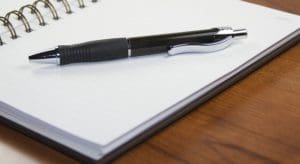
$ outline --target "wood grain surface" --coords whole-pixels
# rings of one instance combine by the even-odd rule
[[[145,142],[137,146],[117,159],[114,163],[121,164],[129,163],[131,164],[150,163],[148,164],[183,163],[300,163],[300,43],[281,55],[257,71],[216,97],[204,104],[186,116],[171,125]],[[1,124],[0,125],[0,163],[20,163],[24,164],[39,163],[63,163],[65,164],[77,162]],[[300,14],[300,0],[249,0],[249,1],[275,8],[295,13]]]

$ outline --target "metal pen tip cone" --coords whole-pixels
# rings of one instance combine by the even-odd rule
[[[50,50],[39,53],[29,56],[29,60],[32,61],[38,61],[40,63],[49,63],[53,64],[54,63],[58,64],[60,63],[60,59],[59,57],[58,50],[56,49],[52,49],[54,50]]]
[[[55,58],[57,57],[57,53],[56,50],[50,50],[48,51],[47,51],[39,53],[29,56],[29,58],[30,60],[39,59]]]

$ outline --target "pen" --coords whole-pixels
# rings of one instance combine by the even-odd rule
[[[36,60],[51,61],[57,64],[63,65],[72,63],[89,62],[104,61],[140,56],[149,55],[166,52],[170,55],[176,55],[176,54],[200,52],[201,53],[207,53],[221,50],[231,45],[234,40],[244,38],[247,36],[247,29],[234,29],[230,27],[221,27],[219,28],[214,28],[203,30],[184,32],[139,37],[125,38],[117,38],[100,40],[71,45],[62,45],[55,48],[54,49],[29,56],[29,60]]]

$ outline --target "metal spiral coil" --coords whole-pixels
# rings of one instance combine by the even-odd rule
[[[17,37],[17,35],[14,28],[7,18],[0,16],[0,23],[1,21],[3,25],[7,27],[11,35],[12,40],[13,39],[16,39]],[[1,40],[1,45],[3,45],[3,43]]]
[[[39,22],[39,25],[42,26],[46,25],[46,24],[42,15],[38,9],[33,5],[26,5],[22,7],[21,7],[19,11],[24,14],[24,10],[27,8],[31,10],[29,11],[33,14],[35,14]]]
[[[6,17],[0,16],[0,22],[2,22],[2,25],[6,27],[8,29],[12,39],[14,39],[18,38],[18,36],[14,27],[10,20],[13,15],[16,16],[17,20],[20,20],[25,28],[25,31],[28,33],[32,32],[32,29],[29,22],[24,13],[25,9],[29,9],[30,13],[35,15],[38,21],[40,26],[45,26],[46,24],[45,20],[43,16],[38,8],[38,4],[43,4],[45,8],[49,9],[51,13],[54,20],[58,20],[60,18],[59,17],[58,13],[53,4],[50,0],[36,0],[32,3],[34,4],[28,4],[23,6],[18,10],[14,10],[9,12],[4,16]],[[57,0],[57,2],[61,2],[63,5],[67,14],[71,14],[72,10],[70,4],[67,0]],[[84,0],[77,0],[79,8],[83,8],[85,7]],[[0,45],[1,47],[4,43],[1,38],[1,35],[0,37]],[[99,0],[92,0],[92,2],[96,2]]]
[[[9,22],[9,20],[11,15],[16,15],[18,20],[21,20],[24,25],[26,33],[27,32],[31,32],[32,30],[28,21],[25,16],[24,16],[22,12],[15,10],[12,11],[7,13],[5,17]]]

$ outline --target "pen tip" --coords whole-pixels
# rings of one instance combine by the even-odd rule
[[[29,56],[30,61],[31,60],[40,59],[57,58],[57,50],[55,49],[53,50],[51,50],[42,52]]]
[[[44,63],[58,63],[59,65],[59,57],[58,50],[57,48],[52,50],[42,52],[32,55],[28,57],[30,59],[28,60],[40,61]]]

